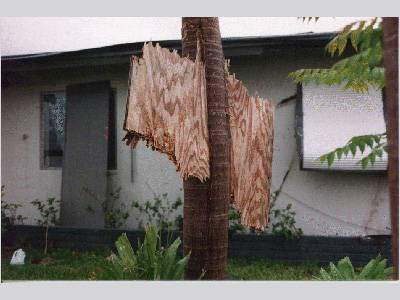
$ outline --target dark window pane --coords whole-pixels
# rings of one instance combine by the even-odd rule
[[[42,101],[43,141],[43,163],[44,167],[61,167],[64,147],[64,134],[65,112],[65,92],[55,92],[53,93],[47,93],[43,95]]]

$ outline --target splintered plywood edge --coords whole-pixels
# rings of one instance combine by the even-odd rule
[[[128,133],[126,139],[134,147],[140,139],[146,141],[147,146],[166,154],[175,164],[182,178],[195,177],[204,182],[210,176],[209,157],[209,145],[205,69],[198,55],[194,63],[186,58],[180,58],[176,51],[171,52],[156,45],[144,44],[142,58],[133,57],[131,61],[128,96],[124,128]],[[274,106],[267,100],[250,96],[243,84],[228,72],[228,62],[226,68],[226,89],[229,105],[228,109],[231,139],[231,169],[230,184],[234,207],[240,212],[242,224],[262,231],[267,225],[270,200],[270,192],[272,169],[273,137],[273,120]]]
[[[274,108],[271,102],[264,100],[257,96],[251,97],[241,81],[237,80],[235,76],[227,73],[226,76],[226,83],[229,107],[230,127],[232,143],[231,144],[231,193],[234,199],[233,203],[235,208],[240,212],[242,224],[263,231],[267,224],[270,199],[270,191],[272,172],[273,139],[274,133],[273,120]]]
[[[172,52],[159,46],[146,43],[143,48],[143,57],[139,59],[135,57],[131,59],[131,65],[126,118],[124,126],[130,136],[130,142],[134,148],[138,140],[144,140],[148,146],[168,155],[175,165],[182,178],[187,179],[190,175],[204,182],[209,176],[209,154],[207,116],[207,104],[205,78],[205,69],[198,56],[194,63],[186,58],[181,58],[176,51]]]

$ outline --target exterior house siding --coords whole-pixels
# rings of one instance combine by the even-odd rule
[[[121,141],[125,133],[122,129],[124,119],[127,93],[128,71],[128,64],[106,66],[57,69],[50,71],[31,71],[15,84],[10,84],[2,88],[2,122],[1,126],[2,142],[1,148],[2,182],[5,186],[5,200],[24,205],[18,212],[28,217],[25,224],[34,224],[38,214],[29,202],[35,199],[44,200],[49,197],[61,198],[61,169],[40,170],[40,94],[45,91],[64,90],[67,85],[98,80],[111,80],[111,85],[116,93],[116,119],[117,169],[108,171],[108,188],[109,192],[121,187],[120,198],[129,207],[132,200],[143,202],[153,199],[154,194],[168,193],[168,198],[173,202],[178,196],[183,199],[182,182],[174,166],[165,156],[147,148],[141,142],[133,151]],[[296,213],[297,225],[303,229],[305,235],[326,235],[351,236],[390,233],[389,205],[386,174],[371,174],[300,170],[296,147],[295,128],[295,99],[276,108],[275,117],[275,131],[272,186],[272,191],[278,189],[286,177],[276,206],[283,207],[290,203]],[[323,49],[300,49],[272,50],[258,56],[237,57],[231,58],[231,69],[252,93],[256,92],[262,97],[267,97],[275,103],[296,93],[296,86],[286,75],[299,68],[327,66],[331,61],[323,57]],[[137,212],[128,219],[127,228],[137,227]]]

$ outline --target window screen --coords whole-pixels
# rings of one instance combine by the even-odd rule
[[[65,92],[52,92],[50,93],[44,93],[42,97],[42,163],[44,168],[55,167],[61,167],[64,147],[64,136],[65,114]]]
[[[297,114],[296,114],[298,142],[300,156],[303,169],[314,169],[347,170],[359,171],[363,170],[361,164],[357,162],[371,151],[367,147],[363,154],[358,150],[354,158],[351,154],[339,160],[335,160],[332,166],[328,168],[327,163],[321,164],[319,160],[320,156],[337,148],[344,146],[353,136],[372,134],[380,134],[386,131],[383,110],[382,91],[372,88],[366,93],[357,93],[350,90],[344,90],[342,86],[328,87],[330,86],[309,84],[298,88],[299,98],[297,104]],[[387,154],[384,152],[383,159],[378,158],[373,166],[369,165],[366,170],[387,170]]]

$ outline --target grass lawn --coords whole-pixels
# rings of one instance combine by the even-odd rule
[[[38,250],[27,250],[26,264],[21,266],[10,266],[8,254],[2,261],[1,272],[2,281],[7,280],[118,280],[118,278],[112,270],[111,264],[107,259],[111,250],[101,250],[94,252],[77,252],[64,249],[60,249],[51,252],[46,259]],[[230,259],[228,263],[227,273],[228,279],[235,280],[312,280],[313,276],[318,274],[319,268],[316,264],[300,264],[296,265],[287,263],[272,262],[264,259]]]

